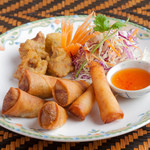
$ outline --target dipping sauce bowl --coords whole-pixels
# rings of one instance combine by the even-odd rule
[[[150,93],[150,85],[147,86],[141,89],[137,90],[128,90],[119,88],[115,86],[112,82],[112,77],[118,72],[122,70],[132,68],[130,69],[134,68],[141,69],[147,71],[149,74],[150,76],[150,63],[145,61],[135,60],[127,60],[129,61],[125,61],[118,64],[113,67],[108,71],[107,75],[107,79],[110,86],[113,91],[119,95],[126,98],[137,98],[142,96],[148,93]],[[135,80],[136,82],[136,77]]]

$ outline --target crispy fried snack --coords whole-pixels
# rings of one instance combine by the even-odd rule
[[[67,75],[69,72],[73,71],[74,67],[72,66],[72,62],[71,58],[66,52],[63,48],[53,48],[52,51],[52,56],[51,56],[49,61],[48,62],[48,73],[51,75],[59,77],[63,77]]]
[[[29,70],[33,72],[41,74],[45,74],[46,73],[49,59],[49,55],[45,50],[45,38],[42,32],[39,32],[36,36],[36,37],[32,39],[28,39],[23,43],[20,44],[19,52],[20,54],[21,62],[17,69],[16,73],[14,75],[15,78],[20,79],[21,75],[23,74],[24,70]]]
[[[23,57],[27,55],[28,52],[32,50],[33,51],[34,51],[39,55],[42,60],[45,59],[43,60],[47,60],[49,58],[49,54],[45,51],[45,38],[42,32],[39,32],[36,36],[36,37],[32,39],[28,39],[24,42],[26,43],[21,43],[20,46],[19,51],[21,59],[23,59]]]
[[[50,130],[58,128],[62,126],[66,123],[68,116],[66,111],[63,107],[59,106],[56,102],[52,101],[50,101],[44,104],[44,105],[39,112],[38,116],[38,120],[39,124],[42,128]]]
[[[79,119],[84,120],[85,118],[90,112],[95,102],[95,97],[94,90],[92,85],[90,85],[88,89],[80,96],[69,106],[69,111],[74,115],[78,117]]]
[[[114,121],[118,119],[122,119],[124,117],[124,113],[122,111],[118,102],[116,98],[113,94],[110,88],[106,78],[104,68],[97,62],[92,61],[90,62],[89,62],[91,78],[92,78],[92,81],[95,94],[95,97],[99,107],[100,113],[101,118],[104,123],[108,123]]]
[[[33,96],[17,88],[15,88],[11,87],[7,93],[4,99],[2,109],[2,114],[8,115],[10,116],[21,117],[25,117],[30,118],[37,117],[38,115],[39,110],[41,109],[45,102],[43,99]]]
[[[51,33],[47,34],[45,41],[45,51],[49,53],[50,57],[52,54],[52,48],[61,48],[62,47],[61,44],[61,33]]]
[[[18,67],[16,73],[14,75],[15,78],[20,79],[21,75],[23,74],[25,70],[29,70],[33,72],[41,74],[45,74],[47,69],[48,62],[46,60],[42,60],[38,54],[34,51],[30,50],[23,58],[21,61],[21,63]]]
[[[47,35],[46,40],[45,46],[46,50],[46,52],[48,52],[50,56],[50,58],[48,62],[48,73],[51,75],[55,76],[62,77],[66,76],[69,72],[73,71],[72,61],[71,58],[67,53],[62,47],[61,40],[61,33],[51,33]]]
[[[29,94],[43,98],[48,98],[52,97],[52,89],[54,86],[57,79],[56,77],[44,75],[39,74],[31,72],[32,71],[26,70],[25,70],[23,75],[21,77],[19,81],[19,85],[18,85],[20,89],[29,93]],[[63,80],[62,78],[61,80]]]
[[[70,80],[66,79],[62,80],[57,79],[55,84],[52,90],[52,94],[55,101],[60,105],[64,107],[68,106],[69,105],[83,93],[89,86],[90,85],[86,82],[82,80],[78,81]]]

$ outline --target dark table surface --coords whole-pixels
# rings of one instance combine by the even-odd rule
[[[38,20],[44,18],[48,18],[54,16],[58,16],[80,14],[78,15],[88,14],[92,11],[99,13],[105,14],[107,16],[126,20],[130,16],[130,21],[150,29],[150,0],[79,0],[61,0],[63,1],[55,0],[0,0],[0,34],[1,34],[15,27],[28,22]],[[104,140],[100,140],[89,142],[62,142],[44,141],[23,136],[10,131],[0,126],[0,150],[11,150],[15,149],[18,150],[22,149],[24,150],[28,149],[30,150],[34,149],[34,150],[38,149],[43,150],[41,149],[47,150],[51,149],[53,150],[57,149],[58,150],[70,149],[75,150],[91,150],[102,149],[113,150],[117,149],[129,150],[133,149],[136,150],[146,150],[150,149],[150,123],[139,129],[124,135]]]

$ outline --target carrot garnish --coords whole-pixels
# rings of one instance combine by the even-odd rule
[[[108,62],[103,59],[102,58],[95,55],[91,53],[89,53],[91,52],[86,49],[85,50],[86,56],[86,60],[89,62],[93,60],[93,58],[95,58],[100,61],[104,63],[109,66],[113,67],[115,65],[113,64]]]
[[[67,43],[66,38],[66,20],[63,20],[61,24],[62,32],[62,39],[61,37],[62,48],[65,48],[66,46],[66,41]]]
[[[83,45],[85,44],[85,42],[97,35],[101,33],[97,32],[94,32],[96,33],[90,34],[88,35],[83,38],[83,40],[81,40],[80,44]]]
[[[62,48],[64,48],[65,49],[67,41],[66,36],[67,38],[67,35],[65,31],[63,34],[62,32],[62,36],[61,40],[62,44]]]
[[[143,57],[143,52],[142,51],[138,46],[133,45],[131,46],[136,48],[140,51],[141,57],[141,61]]]
[[[61,26],[62,30],[62,33],[66,31],[66,25],[67,27],[66,20],[62,20]]]
[[[0,43],[0,51],[4,51],[5,49]]]
[[[75,55],[81,46],[81,44],[77,43],[76,44],[72,43],[69,45],[68,45],[65,49],[67,53],[72,53],[70,54]]]
[[[89,35],[92,30],[92,27],[91,29],[83,31],[82,35],[79,35],[78,39],[76,41],[77,43],[81,43],[81,42],[85,37]]]
[[[119,53],[109,41],[110,40],[106,40],[106,41],[112,49],[118,56],[119,57],[121,57],[120,53]]]
[[[88,15],[84,22],[81,26],[79,26],[75,34],[74,38],[75,38],[79,37],[76,35],[78,35],[82,32],[80,31],[84,31],[87,27],[89,27],[90,24],[87,24],[91,18],[94,12],[93,12],[89,15]]]
[[[92,56],[98,60],[102,61],[103,62],[112,67],[115,65],[104,60],[100,57],[95,56],[97,55],[92,54]]]
[[[131,43],[132,37],[133,36],[135,36],[135,35],[138,31],[138,29],[137,29],[133,32],[132,36],[130,36],[129,40]]]
[[[72,43],[75,43],[78,38],[78,37],[82,37],[83,32],[87,30],[86,29],[90,26],[91,22],[91,20],[86,26],[85,22],[78,28],[72,41]],[[83,25],[85,26],[83,26],[82,25],[85,24]],[[81,26],[82,27],[81,29]]]
[[[71,41],[73,30],[73,23],[71,22],[70,21],[67,29],[68,30],[67,39],[67,45],[69,45]]]
[[[135,35],[138,31],[138,29],[136,29],[133,33],[132,35],[135,36]]]
[[[62,37],[61,41],[62,45],[62,49],[63,47],[67,53],[70,54],[75,55],[81,46],[85,44],[85,42],[86,42],[91,38],[98,34],[97,32],[93,33],[91,33],[92,29],[87,30],[90,26],[91,22],[90,20],[92,16],[94,13],[93,11],[85,20],[83,24],[78,27],[77,31],[76,31],[74,36],[72,40],[73,26],[72,22],[68,22],[68,25],[66,21],[62,21],[61,25],[62,31]]]

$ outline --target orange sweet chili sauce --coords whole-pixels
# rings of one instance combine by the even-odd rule
[[[118,88],[126,90],[139,90],[144,88],[150,85],[150,73],[142,69],[138,68],[130,68],[128,69],[124,69],[117,72],[112,76],[111,80],[113,85],[117,87]]]

